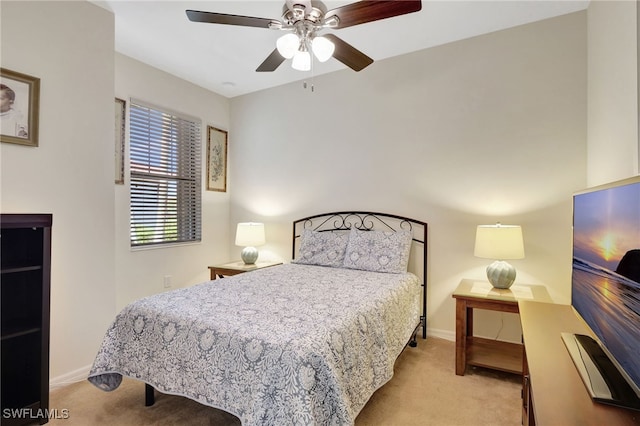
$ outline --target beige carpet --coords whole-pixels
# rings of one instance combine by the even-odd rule
[[[406,348],[397,361],[393,379],[375,393],[356,419],[356,426],[375,425],[393,426],[418,425],[456,426],[501,425],[521,425],[521,379],[515,375],[468,367],[465,376],[456,376],[454,372],[455,356],[455,343],[434,337],[426,340],[418,339],[418,348]],[[232,415],[181,397],[156,393],[156,403],[151,407],[144,407],[144,384],[133,379],[125,379],[119,388],[111,392],[100,391],[86,380],[51,392],[50,408],[59,410],[68,409],[69,419],[52,419],[48,424],[66,426],[108,425],[113,426],[170,425],[240,425],[239,420]]]

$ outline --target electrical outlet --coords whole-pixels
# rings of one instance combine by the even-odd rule
[[[165,275],[164,278],[163,282],[164,284],[164,288],[171,288],[172,284],[171,279],[172,281],[172,276],[170,275]]]

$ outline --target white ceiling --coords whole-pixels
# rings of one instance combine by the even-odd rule
[[[254,71],[275,47],[275,41],[283,32],[267,29],[192,22],[187,19],[185,10],[190,9],[280,20],[284,0],[197,1],[131,0],[95,1],[95,3],[113,12],[115,16],[115,48],[119,52],[229,98],[307,78],[312,74],[293,70],[288,60],[272,73],[259,73]],[[325,31],[332,32],[376,61],[446,43],[527,23],[586,9],[589,0],[526,0],[470,1],[447,0],[441,1],[423,0],[421,11],[410,14],[342,29]],[[314,62],[313,73],[318,75],[339,70],[353,71],[335,59],[322,63]],[[340,1],[328,0],[323,2],[328,10],[351,3],[356,0]]]

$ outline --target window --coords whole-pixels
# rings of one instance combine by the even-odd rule
[[[133,99],[130,105],[130,213],[131,229],[130,239],[132,247],[184,242],[201,241],[201,165],[200,132],[201,124],[199,120],[156,109]]]

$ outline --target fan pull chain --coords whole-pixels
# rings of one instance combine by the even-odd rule
[[[314,91],[313,76],[312,78],[311,85],[310,84],[311,90],[311,92],[315,92]],[[306,79],[303,83],[303,88],[306,89],[308,85]]]
[[[314,92],[314,68],[315,58],[313,53],[311,53],[311,92]]]
[[[313,55],[311,55],[311,61],[310,65],[311,71],[311,92],[314,92],[314,61],[315,63]],[[303,83],[304,90],[305,89],[307,89],[307,83],[306,79]]]

